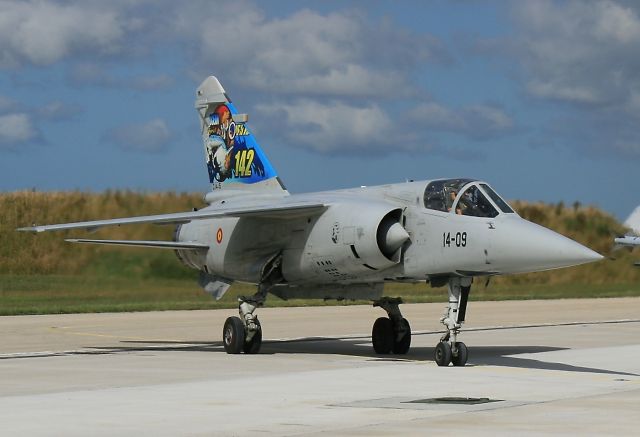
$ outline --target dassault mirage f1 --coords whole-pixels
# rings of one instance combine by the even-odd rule
[[[227,353],[256,353],[260,350],[263,332],[256,312],[270,293],[283,299],[300,298],[369,300],[388,314],[373,323],[372,344],[377,354],[407,354],[411,343],[411,328],[399,309],[401,298],[382,297],[385,282],[424,282],[434,286],[448,285],[448,305],[440,321],[445,327],[443,336],[435,349],[435,360],[439,366],[464,366],[468,356],[467,346],[459,340],[473,278],[545,270],[592,262],[602,258],[599,254],[566,237],[523,219],[484,181],[468,178],[440,179],[304,194],[289,194],[248,127],[248,116],[238,112],[217,79],[211,75],[197,88],[195,106],[200,122],[211,191],[203,197],[208,207],[188,212],[28,227],[19,230],[36,232],[77,229],[94,230],[103,227],[147,223],[176,225],[173,241],[100,240],[80,238],[66,240],[73,242],[174,249],[181,262],[200,272],[200,283],[206,291],[219,299],[235,281],[256,284],[256,294],[239,298],[239,317],[228,317],[223,328],[223,344]]]
[[[623,248],[627,248],[631,250],[636,247],[640,247],[640,206],[638,206],[624,222],[625,226],[630,229],[630,232],[623,236],[616,237],[614,240],[614,251]],[[633,264],[640,267],[640,261]]]

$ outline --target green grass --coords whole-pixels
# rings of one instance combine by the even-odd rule
[[[506,286],[502,285],[496,286],[490,284],[485,288],[484,281],[480,280],[473,284],[470,296],[471,301],[527,300],[536,299],[565,299],[619,297],[631,297],[640,296],[640,283],[626,284],[558,284],[554,285],[536,284],[526,284]],[[447,298],[446,288],[429,288],[425,289],[425,285],[400,286],[396,284],[388,284],[385,289],[385,295],[402,295],[406,303],[433,302],[446,302]]]
[[[0,315],[144,311],[210,309],[237,307],[237,296],[245,294],[253,294],[254,286],[236,283],[220,301],[215,300],[201,290],[195,280],[62,275],[0,275]],[[618,284],[604,285],[600,284],[540,285],[489,286],[485,289],[483,281],[479,281],[472,287],[471,300],[553,299],[568,298],[640,296],[640,284]],[[424,284],[386,284],[385,295],[402,296],[407,303],[431,302],[447,302],[446,288],[432,288]],[[366,304],[362,301],[348,301],[342,302],[298,299],[285,301],[271,295],[267,302],[266,307]]]

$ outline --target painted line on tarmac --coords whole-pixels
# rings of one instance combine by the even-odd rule
[[[222,347],[222,342],[218,341],[213,341],[204,345],[201,343],[188,343],[188,342],[176,344],[171,343],[156,345],[140,345],[139,347],[121,346],[102,347],[66,350],[60,351],[17,352],[14,353],[0,354],[0,360],[28,358],[37,358],[56,357],[80,355],[105,355],[117,353],[134,353],[155,351],[178,350],[197,348],[201,349],[205,347],[208,348]],[[147,340],[151,342],[156,340]]]
[[[215,341],[204,343],[175,343],[169,340],[161,340],[167,344],[153,345],[140,345],[140,348],[134,348],[115,346],[96,349],[89,348],[58,351],[19,352],[0,354],[0,360],[11,359],[53,357],[79,355],[101,355],[117,353],[134,353],[142,351],[161,351],[169,349],[173,350],[209,347],[222,347],[222,341]],[[619,320],[591,321],[579,321],[555,323],[548,323],[502,326],[494,326],[463,329],[462,332],[474,332],[552,327],[590,325],[596,325],[640,323],[640,319],[621,319]],[[370,334],[348,334],[316,337],[289,337],[273,339],[265,339],[262,343],[267,344],[303,342],[314,342],[359,339],[370,342]],[[412,331],[412,335],[441,335],[443,331],[419,330],[421,331]],[[157,342],[157,339],[136,339],[139,343],[150,342]]]
[[[476,332],[500,330],[523,329],[549,327],[589,325],[619,324],[632,323],[640,323],[640,319],[620,319],[618,320],[592,321],[582,321],[551,323],[546,323],[519,325],[502,325],[461,329],[461,333],[468,332]],[[263,340],[263,343],[298,342],[307,341],[325,341],[347,339],[370,339],[371,334],[353,334],[313,337],[290,337],[284,338]],[[440,335],[445,331],[441,330],[412,330],[412,335]]]
[[[156,341],[175,342],[179,342],[179,340],[173,339],[151,339],[143,337],[133,336],[126,336],[111,334],[106,334],[94,332],[89,332],[70,330],[76,328],[72,326],[67,327],[49,327],[48,329],[53,332],[60,334],[95,337],[117,339],[125,340],[144,341]]]

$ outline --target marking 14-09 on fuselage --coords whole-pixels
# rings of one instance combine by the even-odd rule
[[[20,230],[36,232],[79,229],[93,231],[102,227],[150,223],[176,226],[173,241],[68,239],[73,242],[173,249],[182,263],[198,271],[200,286],[217,298],[221,298],[234,281],[257,284],[256,294],[239,299],[239,317],[229,317],[223,328],[223,344],[228,353],[258,353],[261,347],[263,331],[256,312],[270,293],[282,298],[369,299],[388,314],[375,320],[372,331],[373,348],[379,354],[407,354],[411,341],[411,328],[399,310],[400,298],[382,297],[384,282],[425,282],[434,286],[448,285],[448,304],[441,320],[446,329],[435,350],[437,365],[465,365],[468,349],[457,338],[466,314],[467,301],[473,277],[537,271],[581,264],[601,259],[600,255],[572,240],[520,218],[487,183],[473,179],[441,179],[305,194],[292,195],[284,188],[274,168],[247,125],[248,115],[239,113],[217,79],[211,75],[197,88],[195,106],[200,123],[206,166],[212,190],[203,197],[208,206],[187,212],[27,227]]]
[[[467,243],[467,232],[458,232],[454,233],[448,232],[443,234],[443,247],[466,247]]]

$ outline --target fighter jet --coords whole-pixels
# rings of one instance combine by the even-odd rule
[[[624,235],[626,236],[616,237],[614,240],[616,247],[631,247],[640,246],[640,238],[639,236],[631,235]]]
[[[632,231],[626,235],[618,237],[614,239],[614,251],[623,248],[628,248],[632,249],[635,247],[640,246],[640,206],[638,206],[625,221],[624,225]],[[640,262],[637,262],[633,265],[640,266]]]
[[[239,316],[228,317],[223,328],[223,343],[227,354],[259,353],[263,332],[256,310],[263,305],[269,293],[282,298],[351,299],[370,300],[388,315],[375,320],[372,331],[373,348],[377,354],[407,354],[411,343],[411,328],[399,309],[401,298],[383,297],[383,285],[389,282],[424,283],[436,287],[448,285],[448,303],[440,322],[446,327],[433,357],[439,366],[465,366],[469,350],[459,339],[472,283],[476,278],[560,268],[600,260],[602,256],[572,240],[521,218],[487,182],[471,178],[437,179],[305,194],[291,194],[286,190],[275,169],[249,129],[247,115],[238,112],[218,80],[211,75],[197,88],[195,106],[199,118],[211,191],[204,196],[207,207],[194,211],[157,215],[27,227],[19,230],[37,232],[78,229],[90,231],[104,227],[150,223],[176,226],[173,241],[132,241],[77,238],[66,241],[173,249],[182,263],[200,272],[200,285],[219,299],[235,281],[256,284],[256,294],[239,298]]]

